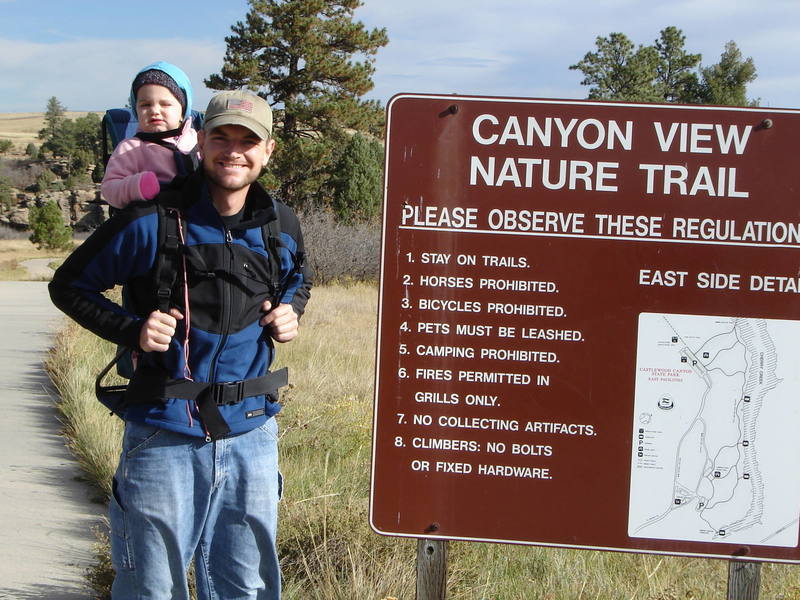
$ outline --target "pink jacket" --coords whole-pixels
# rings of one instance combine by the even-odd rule
[[[113,207],[122,208],[134,200],[143,200],[140,183],[144,173],[148,171],[154,172],[159,182],[165,183],[171,181],[177,173],[173,151],[156,143],[146,142],[131,136],[118,144],[109,160],[101,186],[102,197]],[[197,145],[197,131],[191,127],[191,119],[186,119],[179,136],[166,139],[176,144],[181,153],[188,154]]]

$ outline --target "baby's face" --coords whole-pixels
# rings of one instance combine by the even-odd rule
[[[139,88],[136,97],[136,112],[141,131],[152,133],[166,131],[179,128],[182,118],[182,108],[180,103],[166,87],[154,84],[145,84]]]

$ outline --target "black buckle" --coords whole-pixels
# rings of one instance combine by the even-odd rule
[[[180,243],[180,239],[178,235],[171,234],[167,234],[165,237],[164,249],[170,251],[175,252],[179,247]]]
[[[237,404],[243,400],[243,380],[238,381],[217,383],[212,385],[212,398],[217,406]]]

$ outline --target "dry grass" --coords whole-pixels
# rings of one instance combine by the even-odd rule
[[[44,113],[0,113],[0,139],[7,139],[13,141],[17,152],[23,152],[28,143],[34,143],[38,146],[41,142],[38,138],[38,133],[44,126]],[[69,119],[74,119],[82,117],[89,113],[83,111],[67,111],[64,116]]]
[[[415,541],[374,535],[368,524],[371,413],[377,292],[373,285],[315,288],[298,339],[279,348],[279,363],[289,365],[292,384],[283,396],[284,408],[278,417],[281,430],[281,468],[286,478],[280,518],[279,552],[282,560],[286,600],[380,600],[385,598],[412,599],[415,593]],[[472,543],[451,543],[447,598],[454,600],[700,600],[725,598],[727,562],[716,560]],[[91,397],[90,382],[112,351],[110,346],[99,352],[95,337],[72,327],[63,333],[53,355],[61,366],[53,369],[62,393],[80,397],[87,406],[68,416],[70,443],[84,466],[107,479],[115,466],[119,424]],[[793,566],[764,564],[762,568],[761,600],[800,600],[800,570]],[[82,450],[72,436],[98,438]],[[84,419],[92,424],[83,434],[71,421]],[[106,455],[109,466],[100,466],[100,455]],[[108,572],[100,578],[95,571],[96,581],[108,581]],[[95,365],[83,364],[90,353]],[[97,449],[100,440],[108,445]]]
[[[111,482],[121,446],[122,422],[109,414],[95,398],[94,380],[98,373],[114,353],[114,345],[98,339],[71,321],[58,336],[49,357],[47,367],[61,399],[58,407],[64,418],[67,442],[89,481],[95,485],[107,500],[111,490]]]
[[[51,258],[53,263],[60,263],[70,253],[66,251],[40,250],[27,239],[15,239],[13,240],[0,240],[0,281],[20,281],[31,280],[29,272],[19,264],[32,258]]]
[[[359,600],[393,595],[400,598],[413,598],[414,582],[413,566],[415,547],[414,542],[374,536],[368,525],[368,493],[371,450],[371,420],[377,292],[374,286],[359,284],[348,287],[334,286],[315,289],[298,339],[279,349],[279,363],[288,365],[294,382],[284,397],[284,409],[280,415],[281,439],[281,467],[287,481],[282,506],[280,550],[286,584],[285,597],[289,600]]]

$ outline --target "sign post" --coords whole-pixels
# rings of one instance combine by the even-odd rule
[[[448,552],[447,541],[426,539],[419,539],[417,543],[417,566],[416,589],[416,600],[445,600],[446,596],[447,570],[447,556]]]
[[[729,562],[728,571],[728,583],[727,600],[758,600],[760,591],[760,563],[741,561],[733,559]]]
[[[797,149],[800,127],[799,111],[444,96],[399,95],[389,105],[371,494],[371,524],[378,533],[429,539],[456,539],[798,563],[800,420],[800,277],[800,172]]]

